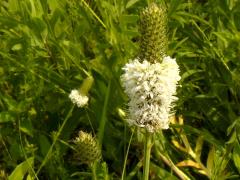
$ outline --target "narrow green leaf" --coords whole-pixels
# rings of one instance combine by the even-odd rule
[[[200,73],[204,72],[201,70],[189,70],[187,71],[186,72],[182,74],[181,79],[182,81],[188,78],[189,77],[191,77],[193,75],[197,75],[199,73],[200,76]]]
[[[121,18],[122,22],[126,24],[129,23],[135,23],[139,20],[139,16],[135,15],[125,15],[121,16]]]
[[[30,136],[33,137],[33,129],[31,121],[28,119],[23,119],[20,124],[20,127],[19,127],[21,131]]]
[[[213,171],[214,167],[214,162],[215,148],[213,145],[208,154],[207,163],[207,168],[209,172],[210,175]]]
[[[22,45],[20,44],[15,44],[12,48],[13,51],[17,51],[22,49]]]
[[[14,122],[16,118],[14,113],[12,112],[6,111],[2,111],[4,112],[0,112],[0,123],[13,122]]]
[[[140,0],[129,0],[126,5],[127,10],[129,8],[139,1]]]
[[[38,139],[40,146],[40,151],[43,156],[47,156],[46,155],[51,145],[47,137],[43,135],[39,135],[39,139]]]
[[[18,165],[14,170],[9,177],[9,180],[22,180],[27,172],[30,170],[31,166],[33,166],[34,161],[34,157],[31,157],[29,158],[25,161]]]
[[[178,178],[176,176],[175,177],[173,173],[168,171],[165,169],[158,166],[153,163],[151,163],[151,168],[156,174],[156,175],[159,179],[170,180],[177,180]]]
[[[235,147],[234,145],[233,154],[233,159],[234,163],[237,168],[239,173],[240,173],[240,146],[238,142],[237,141]]]
[[[203,142],[203,137],[201,136],[199,136],[196,143],[195,149],[195,153],[197,158],[200,159],[202,151],[203,144],[204,140]]]

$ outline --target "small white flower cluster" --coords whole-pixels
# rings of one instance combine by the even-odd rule
[[[129,106],[129,110],[130,116],[128,121],[130,125],[135,125],[146,128],[149,132],[153,132],[159,129],[169,129],[169,118],[172,114],[171,113],[173,102],[177,100],[176,95],[175,97],[177,84],[180,79],[179,68],[175,60],[168,56],[164,58],[162,63],[151,63],[147,61],[140,62],[136,59],[130,62],[123,67],[124,73],[121,77],[121,80],[126,93],[130,97]]]
[[[75,103],[78,107],[82,107],[85,106],[88,102],[88,97],[84,95],[81,94],[78,90],[74,89],[75,90],[72,90],[69,96],[69,97],[71,100],[74,105]]]

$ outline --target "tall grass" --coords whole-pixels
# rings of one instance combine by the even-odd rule
[[[99,139],[101,145],[103,158],[101,162],[97,164],[95,171],[98,179],[141,179],[143,158],[143,138],[139,130],[135,131],[129,148],[127,144],[134,130],[126,124],[127,113],[126,106],[127,98],[122,89],[119,79],[122,72],[121,68],[128,60],[137,56],[139,39],[138,26],[139,12],[151,2],[146,1],[132,0],[127,1],[107,0],[96,1],[86,0],[79,1],[75,0],[50,1],[42,0],[1,0],[0,5],[0,138],[0,178],[19,179],[27,178],[32,179],[90,179],[92,175],[87,165],[74,163],[73,156],[72,140],[80,130],[91,133]],[[179,100],[176,109],[176,115],[170,129],[159,133],[153,139],[155,144],[152,150],[150,166],[150,179],[224,179],[231,178],[239,179],[240,167],[240,146],[239,142],[240,108],[240,0],[210,0],[206,1],[182,0],[165,1],[157,0],[155,2],[168,6],[169,49],[168,54],[176,58],[181,68],[181,87],[178,91]],[[90,75],[94,76],[94,83],[89,93],[90,101],[87,107],[83,108],[72,107],[68,95],[71,90],[79,87],[85,78]]]

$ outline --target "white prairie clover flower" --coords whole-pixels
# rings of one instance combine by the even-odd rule
[[[171,113],[173,106],[173,102],[177,100],[176,93],[177,82],[180,80],[179,72],[179,68],[175,60],[170,57],[164,57],[162,63],[151,63],[145,60],[146,61],[141,62],[137,59],[130,62],[123,67],[124,73],[121,77],[121,80],[126,93],[129,97],[129,110],[130,116],[128,121],[130,125],[135,125],[146,128],[149,132],[153,132],[159,129],[169,129],[169,118],[172,114]]]
[[[89,99],[86,95],[82,95],[78,90],[74,89],[74,91],[73,89],[69,95],[70,100],[71,98],[72,103],[77,105],[78,107],[82,107],[86,105],[87,104]]]
[[[69,95],[69,97],[73,103],[74,105],[75,103],[78,107],[82,107],[86,105],[87,105],[89,99],[87,95],[93,84],[94,80],[95,79],[91,76],[88,76],[83,82],[80,87],[79,90],[73,89]]]

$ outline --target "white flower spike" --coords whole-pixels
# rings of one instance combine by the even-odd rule
[[[130,62],[123,67],[124,73],[121,77],[121,80],[126,93],[129,97],[129,110],[130,116],[128,121],[130,125],[135,125],[146,128],[150,132],[154,132],[159,129],[169,129],[169,118],[172,114],[173,103],[177,100],[176,95],[175,97],[177,84],[181,77],[179,75],[179,68],[175,60],[168,56],[169,57],[164,57],[162,63],[151,63],[147,61],[143,61],[142,63],[137,59]]]

